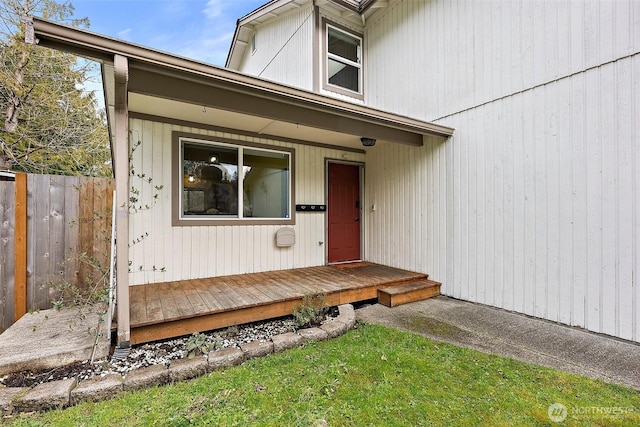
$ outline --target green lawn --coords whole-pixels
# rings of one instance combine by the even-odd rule
[[[95,404],[87,404],[43,414],[19,416],[5,421],[10,425],[128,426],[243,425],[303,426],[318,425],[398,426],[429,425],[551,425],[547,410],[554,402],[565,405],[568,415],[563,425],[640,425],[640,393],[630,389],[504,358],[433,341],[417,335],[380,326],[361,324],[343,337],[247,362],[241,366],[213,373],[192,381],[121,395],[116,399]]]

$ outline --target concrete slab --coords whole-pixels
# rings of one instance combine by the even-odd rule
[[[354,308],[352,304],[345,304],[338,306],[339,314],[339,317],[336,319],[346,324],[348,329],[352,329],[355,324],[356,320],[356,316]]]
[[[327,332],[320,328],[312,327],[313,328],[302,329],[297,332],[302,336],[305,341],[320,341],[327,340],[328,336]]]
[[[242,351],[245,355],[245,358],[248,359],[260,357],[273,353],[274,349],[274,345],[272,341],[265,342],[257,341],[252,342],[243,344],[240,345]]]
[[[123,386],[125,390],[137,390],[150,387],[157,385],[164,385],[170,381],[168,368],[164,365],[153,365],[151,366],[137,369],[130,372],[125,377]]]
[[[97,327],[103,332],[104,323],[100,322],[100,313],[104,311],[104,305],[99,304],[80,308],[66,308],[59,310],[43,310],[33,313],[28,313],[0,335],[0,375],[29,369],[33,370],[48,369],[90,359],[95,349],[95,359],[106,358],[109,354],[110,343],[109,337],[103,336],[96,341],[95,331]]]
[[[72,390],[77,386],[77,379],[68,379],[40,384],[29,391],[24,395],[15,400],[14,407],[17,412],[24,412],[43,411],[51,409],[65,407],[70,404],[70,395]]]
[[[409,330],[434,339],[491,353],[499,354],[528,362],[547,366],[640,389],[640,345],[610,337],[486,306],[441,296],[393,308],[376,304],[355,310],[359,320]]]
[[[103,377],[99,376],[93,378],[79,383],[76,388],[71,391],[70,401],[72,405],[85,401],[98,402],[112,397],[123,390],[123,377],[119,374],[110,374]]]
[[[168,369],[170,381],[175,382],[195,378],[204,375],[208,369],[208,361],[206,357],[202,356],[195,356],[197,357],[171,361]]]
[[[282,334],[278,335],[272,337],[273,347],[274,345],[274,352],[281,352],[287,349],[293,348],[301,346],[304,342],[304,338],[300,335],[292,332]]]
[[[208,358],[209,370],[212,371],[221,368],[239,365],[244,362],[245,358],[245,354],[242,350],[235,348],[228,348],[225,349],[213,351],[208,354]]]
[[[344,334],[348,331],[349,328],[348,325],[342,322],[338,319],[334,319],[325,323],[318,328],[324,330],[327,334],[329,338],[334,338]]]
[[[0,415],[8,415],[12,413],[13,409],[13,400],[17,397],[22,394],[26,394],[29,390],[29,388],[21,387],[0,387]]]

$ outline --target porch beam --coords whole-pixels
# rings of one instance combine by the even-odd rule
[[[116,286],[117,308],[117,347],[126,348],[130,347],[130,322],[129,299],[129,255],[128,251],[129,233],[129,171],[128,104],[127,100],[129,72],[128,61],[126,57],[116,54],[114,58],[115,98],[115,131],[114,140],[116,195],[116,256],[117,282]]]

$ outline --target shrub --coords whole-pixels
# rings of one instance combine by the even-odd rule
[[[301,328],[319,325],[324,318],[328,308],[325,301],[326,295],[322,294],[310,296],[305,296],[300,304],[296,307],[294,309],[292,314],[295,320],[296,325]]]

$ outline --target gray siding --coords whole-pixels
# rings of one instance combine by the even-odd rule
[[[255,33],[257,50],[252,53],[250,45],[245,54],[239,71],[252,75],[308,90],[313,90],[313,38],[314,24],[313,7],[307,6],[258,26]]]
[[[378,146],[367,155],[367,194],[378,210],[368,212],[367,257],[373,261],[426,272],[444,283],[443,292],[457,298],[479,302],[640,342],[640,173],[640,54],[640,1],[537,2],[403,1],[368,23],[368,105],[455,127],[455,136],[442,145],[427,144],[421,149],[398,146]]]

